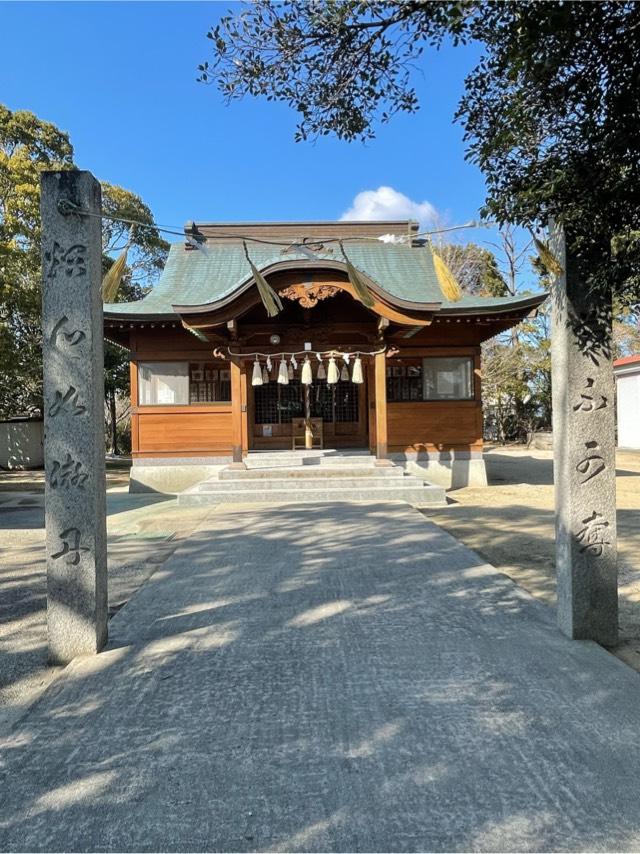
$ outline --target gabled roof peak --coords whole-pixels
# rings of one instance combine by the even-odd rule
[[[217,242],[240,242],[244,239],[278,243],[319,241],[340,238],[352,241],[360,237],[366,240],[376,239],[387,234],[411,238],[419,231],[419,225],[416,221],[404,219],[400,220],[357,221],[304,221],[266,222],[188,222],[185,226],[185,234],[193,240],[209,240]]]

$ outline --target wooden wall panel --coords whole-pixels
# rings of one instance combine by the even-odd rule
[[[153,329],[135,330],[131,337],[132,357],[132,454],[137,457],[170,456],[231,455],[233,444],[231,404],[199,405],[174,407],[156,406],[137,406],[137,377],[135,359],[201,360],[211,358],[212,344],[204,344],[182,329]],[[440,346],[435,345],[434,335],[426,348],[419,338],[429,338],[429,329],[414,338],[396,342],[400,348],[399,359],[427,356],[474,355],[476,400],[456,402],[418,402],[388,403],[388,451],[467,449],[480,449],[482,445],[482,413],[480,401],[480,350],[475,346],[451,346],[451,339],[462,345],[462,332],[468,324],[450,324],[446,332],[455,332]],[[242,445],[244,453],[249,448],[290,447],[290,425],[274,425],[272,438],[263,437],[261,427],[254,425],[254,405],[248,363],[243,366],[242,386]],[[367,381],[361,393],[361,431],[356,435],[341,437],[325,426],[325,445],[375,446],[376,439],[374,402],[375,392],[373,360],[366,360]]]
[[[139,408],[137,415],[139,443],[137,456],[155,456],[230,455],[232,451],[232,417],[231,406],[208,410],[201,408],[194,412],[183,410],[179,411],[149,412]]]
[[[460,401],[436,402],[419,402],[387,403],[389,451],[467,449],[482,449],[482,409],[479,401]]]

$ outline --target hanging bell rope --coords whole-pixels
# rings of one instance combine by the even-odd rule
[[[360,275],[346,255],[342,241],[339,244],[346,266],[349,280],[355,291],[357,296],[364,306],[371,309],[374,305],[374,299],[368,287]]]
[[[266,353],[252,351],[244,352],[235,352],[231,347],[227,347],[226,350],[229,356],[240,358],[261,358],[266,359],[268,369],[272,364],[272,360],[276,359],[285,360],[294,356],[309,356],[309,350],[286,351]],[[360,349],[347,351],[340,351],[334,348],[316,352],[316,356],[321,362],[324,357],[328,359],[332,357],[341,359],[345,359],[345,356],[353,357],[364,356],[372,356],[379,355],[387,351],[387,346],[370,351]]]
[[[246,241],[243,241],[244,252],[260,295],[261,299],[269,317],[274,317],[282,310],[283,306],[282,302],[279,296],[268,283],[252,261],[248,252]]]
[[[308,357],[305,357],[303,364],[301,375],[301,383],[304,385],[311,385],[313,381],[312,370],[310,361]]]
[[[386,352],[387,347],[373,351],[357,351],[353,352],[332,350],[314,353],[319,362],[315,378],[319,381],[325,381],[330,385],[334,385],[340,381],[346,382],[350,380],[356,384],[362,384],[364,380],[362,356],[375,356]],[[237,353],[227,348],[228,355],[238,358],[254,357],[252,379],[252,386],[259,386],[270,382],[269,368],[272,364],[272,359],[280,359],[277,380],[279,384],[288,385],[290,380],[294,378],[293,367],[296,355],[304,355],[300,379],[301,385],[308,386],[313,385],[313,371],[308,350],[292,353]],[[354,361],[350,377],[348,367],[352,356]],[[266,364],[262,366],[259,358],[266,358]],[[337,359],[342,359],[342,367],[338,368]],[[328,369],[325,369],[324,358],[328,359]]]
[[[252,385],[255,386],[259,386],[263,384],[263,379],[261,366],[259,361],[256,359],[253,364]]]
[[[559,261],[551,251],[547,243],[540,240],[531,232],[532,239],[540,260],[548,272],[556,278],[560,277],[564,272],[563,268]]]
[[[334,356],[330,356],[329,363],[327,375],[327,383],[331,385],[336,384],[339,380],[339,374],[337,365]]]
[[[129,239],[118,257],[111,266],[103,278],[102,283],[102,297],[103,303],[113,303],[117,296],[126,267],[127,256],[132,240],[131,233]]]
[[[431,243],[431,248],[435,272],[442,295],[449,301],[456,302],[460,300],[463,295],[461,287],[440,253]]]
[[[277,382],[282,385],[288,385],[289,379],[286,360],[285,362],[284,357],[280,362],[278,375]]]

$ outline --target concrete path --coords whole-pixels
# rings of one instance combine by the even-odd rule
[[[191,851],[638,850],[640,846],[640,676],[594,644],[568,642],[556,632],[550,612],[406,504],[227,509],[210,515],[112,620],[110,650],[72,665],[0,745],[0,851]]]

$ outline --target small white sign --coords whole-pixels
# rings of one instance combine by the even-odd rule
[[[264,437],[272,437],[272,425],[262,425],[263,438]]]
[[[305,341],[304,346],[305,351],[311,351],[312,349],[312,342],[306,342]]]

